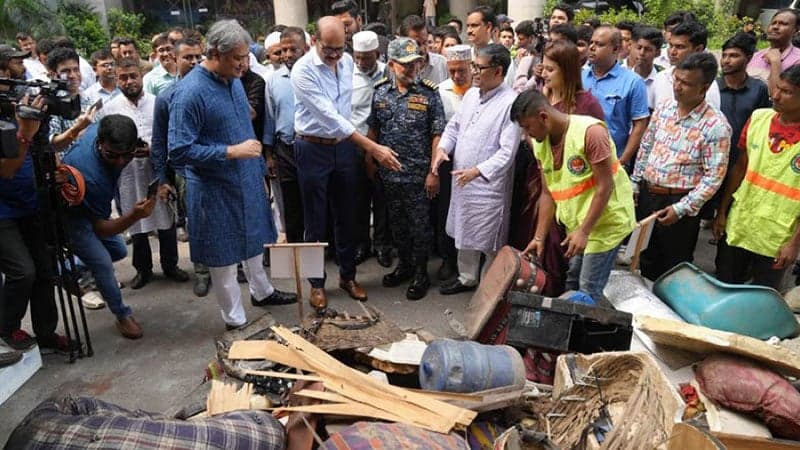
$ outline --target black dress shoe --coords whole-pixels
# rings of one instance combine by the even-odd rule
[[[200,297],[204,297],[208,294],[210,286],[210,277],[207,275],[203,276],[197,276],[193,287],[193,291],[196,296]]]
[[[380,266],[388,268],[392,266],[393,262],[393,257],[391,249],[387,250],[377,251],[376,256],[377,261]]]
[[[12,365],[16,363],[22,359],[23,353],[15,350],[13,351],[4,352],[0,353],[0,367],[4,367]]]
[[[407,299],[414,301],[419,300],[426,296],[430,285],[430,280],[427,271],[427,267],[421,267],[416,270],[412,281],[407,290],[406,295]]]
[[[246,283],[247,279],[245,274],[243,270],[243,266],[240,262],[237,266],[237,282],[241,284],[242,283]]]
[[[226,331],[231,331],[243,328],[244,327],[247,325],[246,323],[241,325],[234,325],[228,324],[226,323],[225,325]]]
[[[136,276],[131,280],[130,285],[131,289],[137,290],[143,287],[151,281],[152,277],[152,271],[140,271],[142,272],[137,272]]]
[[[367,260],[370,256],[370,251],[366,249],[362,248],[361,248],[356,251],[354,259],[355,259],[355,265],[359,265]]]
[[[451,279],[458,274],[456,266],[454,263],[447,259],[442,259],[441,265],[437,271],[437,279],[440,281],[446,281]]]
[[[460,280],[457,279],[452,282],[441,286],[439,290],[441,295],[452,295],[464,292],[475,290],[477,286],[466,286],[461,283]]]
[[[275,289],[273,293],[265,299],[261,300],[256,300],[251,294],[251,304],[254,306],[258,306],[260,307],[274,305],[285,305],[292,304],[297,302],[297,294],[285,292]]]
[[[414,271],[412,267],[406,265],[401,262],[391,273],[385,275],[382,280],[382,285],[385,287],[396,287],[409,280],[414,276]]]
[[[189,280],[189,274],[176,266],[171,268],[165,269],[163,271],[164,275],[168,278],[174,281],[179,282],[185,282]]]

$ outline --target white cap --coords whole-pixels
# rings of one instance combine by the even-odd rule
[[[376,33],[371,31],[362,31],[353,35],[353,51],[361,52],[365,52],[377,50],[379,48],[379,44],[378,37]]]
[[[281,33],[279,32],[272,32],[266,37],[264,45],[265,48],[268,49],[273,46],[276,45],[280,44],[280,37]]]
[[[472,61],[472,47],[468,45],[455,45],[444,49],[444,55],[448,61]]]

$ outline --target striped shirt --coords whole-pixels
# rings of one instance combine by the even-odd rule
[[[660,187],[691,190],[673,207],[679,217],[697,215],[701,208],[720,188],[726,173],[730,147],[731,129],[727,121],[720,111],[704,101],[684,117],[679,117],[677,102],[673,98],[657,106],[652,116],[646,132],[642,140],[632,178],[633,183],[645,183]]]

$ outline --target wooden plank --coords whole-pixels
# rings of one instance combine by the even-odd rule
[[[765,450],[800,450],[800,442],[778,439],[774,439],[722,433],[712,432],[711,434],[717,438],[726,446],[727,450],[750,450],[754,449]]]
[[[296,350],[275,341],[261,340],[245,340],[241,341],[236,341],[232,344],[228,354],[228,358],[233,360],[240,359],[245,359],[249,360],[258,359],[263,359],[267,360],[306,371],[312,371],[311,367],[301,358],[297,354]]]
[[[452,428],[456,424],[468,426],[477,414],[475,412],[453,406],[441,401],[430,398],[424,395],[382,383],[343,364],[309,342],[284,327],[276,326],[271,329],[291,345],[299,348],[298,354],[324,378],[326,387],[348,397],[364,402],[388,412],[402,416],[417,418],[429,425],[428,429],[440,430],[448,425]]]
[[[800,355],[782,347],[769,344],[756,338],[666,319],[662,319],[644,316],[635,316],[636,327],[645,333],[656,343],[702,354],[721,352],[736,354],[747,357],[760,362],[782,373],[796,377],[800,376]]]
[[[725,450],[726,448],[718,439],[711,435],[706,431],[686,423],[676,423],[673,427],[672,431],[667,442],[667,450]]]
[[[245,374],[249,374],[253,375],[270,377],[277,378],[299,380],[309,381],[316,382],[320,382],[323,380],[319,377],[311,375],[298,374],[283,372],[269,371],[249,370],[245,370]]]
[[[351,403],[353,401],[339,394],[333,392],[327,391],[322,391],[305,389],[291,394],[293,395],[336,403]]]
[[[303,412],[317,414],[325,414],[362,417],[372,418],[394,422],[406,423],[417,426],[421,425],[403,417],[394,415],[367,405],[355,403],[333,403],[329,404],[323,404],[276,408],[274,412]]]
[[[212,380],[212,386],[207,399],[207,415],[212,416],[227,412],[239,410],[250,410],[250,401],[253,390],[252,384],[245,383],[238,391],[235,384],[229,384],[216,380]]]

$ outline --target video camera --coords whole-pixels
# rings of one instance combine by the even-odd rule
[[[15,111],[11,108],[13,103],[18,103],[27,93],[31,99],[37,96],[44,96],[47,107],[45,112],[31,106],[16,105],[16,113],[23,118],[44,121],[49,115],[54,115],[69,119],[75,119],[80,115],[81,111],[79,96],[72,97],[69,93],[67,80],[46,81],[34,80],[27,81],[7,78],[0,78],[0,110],[5,115],[13,115]],[[0,158],[15,158],[18,154],[18,145],[16,139],[16,126],[9,122],[0,120]]]

